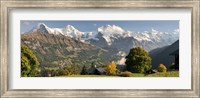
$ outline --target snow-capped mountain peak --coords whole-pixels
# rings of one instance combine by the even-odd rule
[[[41,28],[48,27],[46,24],[42,23],[38,23],[36,26],[37,29]]]
[[[51,28],[46,25],[43,23],[39,23],[30,31],[28,32],[33,32],[39,30],[43,32],[43,33],[54,34],[60,34],[73,38],[78,39],[82,38],[81,37],[84,33],[85,32],[81,32],[71,25],[67,25],[66,27],[62,28]]]
[[[127,36],[128,36],[128,34],[124,29],[119,26],[113,25],[104,25],[106,26],[102,26],[97,29],[97,32],[101,33],[103,38],[107,41],[108,45],[111,45],[114,40],[112,39],[117,39],[121,37],[123,37],[123,38]]]
[[[102,26],[97,29],[97,31],[103,34],[104,35],[108,35],[119,34],[123,34],[123,33],[125,30],[118,26],[114,25],[104,25],[106,26]]]
[[[67,25],[64,29],[66,29],[67,32],[81,32],[75,28],[75,27],[71,25]]]
[[[49,33],[49,29],[48,31],[49,27],[43,23],[38,23],[33,29],[28,32],[33,32],[39,30],[45,33]]]
[[[67,25],[66,27],[62,29],[63,33],[62,31],[63,34],[72,38],[78,39],[82,39],[81,38],[83,35],[85,33],[78,30],[73,26],[71,25]]]
[[[156,29],[151,29],[151,33],[156,34],[158,34],[159,31],[155,30]]]

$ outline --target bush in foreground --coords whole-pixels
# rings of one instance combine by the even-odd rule
[[[167,69],[164,64],[160,64],[157,69],[158,72],[167,72]]]
[[[123,72],[121,72],[120,76],[125,77],[129,77],[133,74],[131,72],[127,71]]]

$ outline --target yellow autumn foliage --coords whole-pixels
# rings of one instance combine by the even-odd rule
[[[167,72],[167,69],[164,64],[160,64],[157,69],[158,72]]]
[[[117,70],[116,65],[116,64],[113,60],[111,63],[107,65],[105,69],[106,69],[106,74],[109,75],[115,75]]]

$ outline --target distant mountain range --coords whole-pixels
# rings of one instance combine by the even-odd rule
[[[99,65],[102,65],[102,63],[107,63],[113,60],[118,61],[122,61],[124,57],[128,54],[131,48],[139,46],[145,48],[149,52],[154,50],[155,53],[159,53],[155,49],[166,47],[170,45],[179,39],[179,31],[177,30],[170,32],[160,32],[156,30],[152,29],[151,31],[138,32],[130,31],[126,30],[119,26],[113,25],[107,25],[99,27],[96,32],[84,32],[80,31],[71,25],[67,25],[66,27],[62,28],[51,28],[43,23],[38,23],[34,28],[27,32],[21,35],[22,44],[25,44],[29,46],[39,58],[40,61],[44,62],[43,66],[44,65],[52,66],[57,65],[61,66],[75,64],[82,65],[86,65],[95,62]],[[161,51],[160,49],[157,50]]]
[[[58,35],[59,34],[67,36],[74,39],[79,40],[83,42],[88,42],[97,46],[104,47],[110,47],[117,48],[120,50],[122,49],[127,52],[129,51],[124,48],[129,48],[129,49],[136,46],[140,46],[147,50],[148,51],[150,51],[156,48],[166,46],[171,44],[177,40],[178,40],[179,36],[179,32],[178,30],[174,30],[174,32],[160,32],[156,30],[152,29],[151,31],[137,32],[136,32],[125,30],[122,27],[114,25],[107,25],[99,27],[96,32],[84,32],[80,31],[71,25],[67,25],[66,27],[62,28],[51,28],[46,25],[43,23],[39,23],[30,31],[29,32],[29,33],[32,32],[39,30],[45,33]]]

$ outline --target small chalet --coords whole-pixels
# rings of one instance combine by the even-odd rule
[[[125,65],[121,65],[117,64],[116,67],[120,72],[126,71],[125,70]]]
[[[176,50],[169,54],[170,55],[174,55],[175,57],[175,69],[179,69],[179,49]]]
[[[94,74],[94,73],[96,69],[96,65],[92,66],[87,70],[88,75],[89,74]]]
[[[105,75],[106,73],[105,68],[100,68],[102,67],[98,68],[96,66],[95,64],[95,66],[91,66],[87,71],[88,74],[93,75],[91,74],[98,75]]]
[[[103,68],[96,68],[95,72],[94,73],[94,74],[99,75],[105,75],[106,73],[105,69]]]

